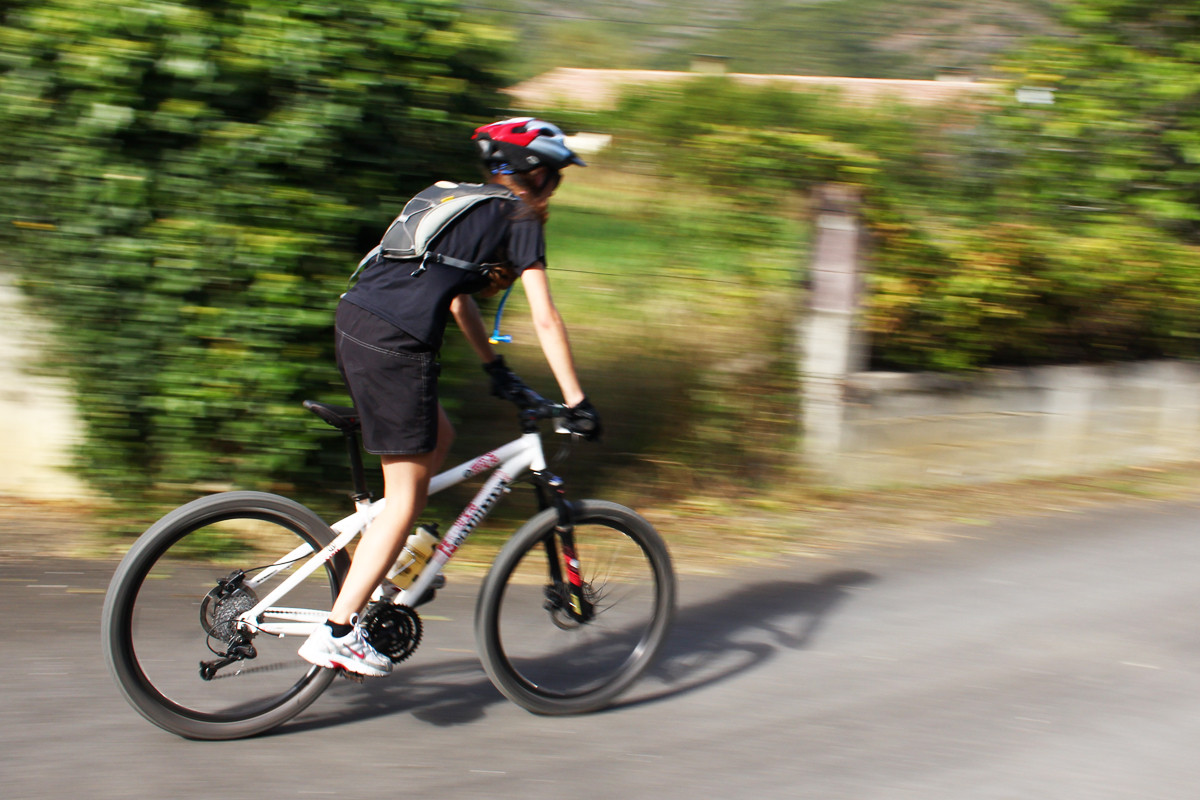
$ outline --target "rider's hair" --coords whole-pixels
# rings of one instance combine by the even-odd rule
[[[544,224],[549,217],[548,202],[558,185],[560,176],[558,171],[545,167],[539,167],[531,171],[515,173],[491,172],[488,176],[489,180],[505,186],[514,192],[522,202],[514,217],[519,218],[534,217]],[[490,297],[512,285],[517,277],[516,271],[505,265],[490,268],[486,275],[490,285],[477,293],[482,297]]]
[[[477,293],[481,297],[486,298],[491,297],[503,290],[509,288],[515,281],[517,274],[514,269],[506,265],[498,265],[490,268],[485,274],[489,285]]]
[[[559,173],[542,166],[528,172],[510,173],[492,173],[488,178],[509,188],[523,201],[523,205],[517,216],[533,216],[544,224],[548,218],[548,202],[559,182]]]

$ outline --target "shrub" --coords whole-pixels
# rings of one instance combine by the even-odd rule
[[[443,0],[306,2],[133,0],[119,4],[50,0],[6,6],[0,89],[3,249],[8,262],[45,315],[58,323],[54,354],[73,381],[86,436],[78,466],[95,487],[122,501],[140,502],[149,487],[165,500],[232,480],[246,488],[320,483],[326,436],[314,436],[315,420],[298,406],[302,398],[341,392],[331,353],[332,311],[356,259],[377,237],[411,191],[446,172],[472,169],[467,131],[492,113],[499,79],[492,71],[502,41],[495,31],[467,23]]]

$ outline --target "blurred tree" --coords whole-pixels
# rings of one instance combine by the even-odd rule
[[[1166,357],[1197,358],[1200,339],[1200,278],[1195,270],[1200,234],[1200,9],[1194,0],[1073,0],[1064,4],[1062,24],[1072,35],[1047,38],[1007,65],[1014,91],[1000,96],[974,126],[957,131],[945,152],[952,157],[931,164],[943,183],[917,200],[906,186],[895,186],[886,208],[876,210],[877,263],[867,325],[876,336],[876,358],[889,365],[959,369],[989,364],[1017,364]]]
[[[979,171],[995,186],[991,197],[1009,208],[1014,197],[1037,201],[1032,210],[1050,221],[1105,221],[1113,214],[1132,216],[1189,241],[1200,244],[1200,6],[1193,0],[1163,0],[1151,4],[1137,0],[1074,0],[1065,7],[1064,23],[1073,29],[1074,36],[1045,41],[1009,66],[1017,84],[1047,91],[1047,105],[1014,103],[993,116],[991,136],[1001,145],[991,150],[992,161]]]
[[[1051,37],[1010,65],[1011,90],[946,108],[860,108],[820,94],[801,95],[777,88],[745,89],[721,78],[641,91],[626,97],[610,123],[627,158],[672,179],[697,181],[719,190],[729,205],[729,224],[717,229],[754,240],[772,236],[770,211],[787,191],[819,180],[860,184],[874,241],[864,324],[871,335],[872,359],[878,368],[965,370],[988,366],[1152,358],[1196,358],[1200,353],[1200,143],[1200,71],[1196,67],[1197,6],[1179,1],[1150,7],[1116,0],[1077,0],[1063,10],[1077,34]],[[1027,103],[1021,88],[1042,89],[1033,98],[1054,103]]]
[[[168,503],[206,483],[270,488],[288,480],[319,484],[323,440],[297,402],[340,390],[330,348],[332,310],[358,255],[371,245],[410,192],[432,179],[470,169],[468,132],[498,105],[496,68],[504,42],[501,31],[465,21],[450,0],[350,0],[280,3],[263,0],[138,0],[103,4],[87,0],[4,2],[0,76],[1,253],[45,315],[59,324],[52,354],[73,380],[86,433],[78,468],[97,488],[123,501],[140,502],[156,490]]]

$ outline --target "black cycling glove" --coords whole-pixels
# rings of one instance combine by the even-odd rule
[[[528,388],[513,371],[508,368],[502,356],[498,356],[494,361],[483,364],[483,369],[491,377],[491,394],[499,398],[512,401],[520,399],[522,392]]]
[[[580,403],[568,409],[566,419],[564,420],[566,428],[573,433],[581,435],[586,441],[595,441],[599,439],[602,433],[602,426],[598,412],[589,400],[585,397]]]

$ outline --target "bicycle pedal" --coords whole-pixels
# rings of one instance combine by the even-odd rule
[[[352,672],[343,668],[338,668],[338,672],[345,678],[357,684],[362,684],[366,681],[366,676],[355,673]]]

